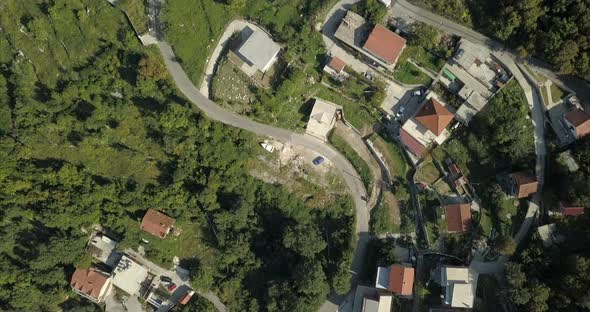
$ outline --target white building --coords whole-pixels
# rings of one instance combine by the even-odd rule
[[[306,129],[306,133],[313,136],[325,141],[329,133],[333,128],[337,119],[337,113],[342,111],[342,107],[338,105],[316,98],[314,100],[314,104]]]
[[[279,45],[272,40],[269,35],[260,30],[252,30],[248,28],[242,31],[243,36],[247,37],[241,46],[236,52],[237,55],[248,65],[249,65],[253,72],[259,71],[264,73],[274,64],[278,57],[278,55],[281,49]]]
[[[142,284],[148,277],[148,270],[144,267],[127,256],[125,254],[120,260],[117,265],[117,266],[113,272],[113,284],[117,287],[129,294],[132,295],[138,294],[141,288]]]
[[[445,304],[455,308],[472,308],[474,303],[474,298],[476,287],[476,282],[474,281],[474,277],[467,267],[461,267],[443,266],[441,269],[441,285],[444,289],[444,302]]]

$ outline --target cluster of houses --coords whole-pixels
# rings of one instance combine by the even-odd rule
[[[376,66],[380,66],[388,70],[393,70],[398,59],[406,45],[406,40],[402,37],[383,26],[378,24],[371,29],[370,24],[361,16],[351,11],[347,11],[334,35],[336,39],[352,50],[363,58],[371,61],[372,65]]]
[[[81,296],[95,303],[103,303],[106,297],[110,295],[114,288],[129,296],[136,296],[144,300],[151,306],[154,311],[167,311],[178,304],[184,305],[189,302],[194,293],[184,282],[182,287],[178,287],[181,281],[173,282],[179,277],[174,274],[163,275],[164,272],[171,272],[160,268],[132,252],[119,253],[116,249],[117,241],[105,233],[105,229],[97,228],[91,234],[86,250],[95,260],[92,266],[88,268],[77,268],[73,274],[70,283],[72,290]],[[175,219],[153,209],[149,209],[143,218],[139,228],[161,239],[165,238],[169,234],[175,223]]]
[[[469,123],[474,116],[483,109],[488,102],[512,77],[511,73],[486,48],[461,39],[454,57],[449,59],[437,77],[434,83],[440,82],[452,94],[456,96],[462,101],[458,108],[450,105],[440,96],[431,91],[427,95],[415,113],[404,122],[400,130],[400,140],[406,148],[414,162],[418,162],[428,148],[437,145],[441,145],[450,135],[449,128],[458,126],[455,120],[465,124]]]
[[[374,287],[358,286],[355,295],[353,312],[388,312],[392,311],[392,305],[395,297],[399,300],[411,300],[414,295],[414,283],[416,271],[409,263],[402,264],[394,264],[384,267],[378,267],[376,279]],[[441,294],[442,304],[439,308],[448,311],[455,308],[464,309],[468,309],[473,308],[477,284],[476,275],[467,267],[445,265],[441,264],[434,271],[434,281],[441,289]]]

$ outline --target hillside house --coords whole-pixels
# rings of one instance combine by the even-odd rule
[[[169,232],[175,224],[175,219],[168,216],[158,211],[151,209],[149,209],[143,218],[140,227],[143,230],[151,234],[160,238],[164,238]]]
[[[72,276],[70,284],[74,292],[93,302],[98,303],[102,302],[107,295],[112,291],[112,280],[110,276],[93,268],[85,269],[77,268]]]

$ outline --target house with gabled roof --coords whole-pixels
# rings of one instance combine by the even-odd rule
[[[538,182],[536,176],[528,172],[524,171],[519,171],[521,172],[516,172],[509,175],[510,181],[510,194],[518,198],[526,198],[538,191]]]
[[[576,205],[562,201],[560,201],[559,204],[559,212],[564,216],[576,216],[584,214],[585,207],[578,205]]]
[[[161,212],[151,209],[149,209],[144,216],[141,223],[140,228],[145,231],[151,234],[160,238],[165,238],[174,225],[176,220],[168,216]]]
[[[590,134],[590,115],[580,108],[577,108],[569,112],[564,115],[564,121],[568,128],[576,139],[578,139],[587,135]]]
[[[335,125],[338,115],[342,113],[342,107],[333,103],[317,98],[315,97],[312,111],[306,128],[306,133],[322,140],[327,140],[328,135]]]
[[[400,139],[409,151],[416,156],[421,157],[425,149],[432,145],[440,145],[447,139],[450,134],[447,128],[454,119],[454,114],[450,111],[448,106],[439,100],[438,96],[430,91],[427,95],[425,100],[420,108],[414,116],[406,121],[400,130]]]
[[[406,45],[406,40],[402,37],[381,25],[377,24],[372,30],[362,48],[378,60],[390,66],[394,66]]]
[[[462,204],[453,204],[444,206],[445,214],[445,218],[447,225],[447,231],[451,233],[465,232],[470,229],[472,219],[471,218],[471,203],[464,203]]]
[[[98,303],[102,302],[107,295],[112,291],[112,278],[108,275],[93,268],[85,269],[77,268],[72,276],[70,283],[73,291],[93,302]]]
[[[444,304],[454,308],[460,308],[469,309],[473,308],[477,283],[475,276],[467,267],[441,266],[440,269],[441,274],[440,279],[440,284],[443,288],[443,300]]]
[[[408,265],[395,264],[385,267],[378,267],[375,288],[380,289],[386,289],[397,295],[407,297],[412,296],[415,273],[415,269]]]
[[[422,107],[415,116],[414,118],[427,129],[437,136],[438,136],[445,130],[448,125],[453,119],[453,114],[446,109],[439,101],[434,98],[430,98]]]

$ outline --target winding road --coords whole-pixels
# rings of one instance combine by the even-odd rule
[[[353,290],[357,282],[359,273],[362,269],[364,264],[367,245],[369,240],[368,225],[369,216],[367,206],[361,198],[367,193],[359,175],[347,159],[327,145],[325,142],[313,137],[292,132],[288,130],[259,123],[225,109],[210,100],[198,90],[177,61],[171,46],[166,41],[159,41],[158,46],[165,62],[166,67],[180,91],[205,114],[211,119],[264,136],[268,136],[283,142],[288,142],[294,145],[301,145],[313,150],[329,159],[341,173],[344,180],[350,191],[356,210],[356,233],[358,238],[356,244],[355,251],[351,267]],[[335,296],[323,305],[327,308],[339,306],[345,298]]]

